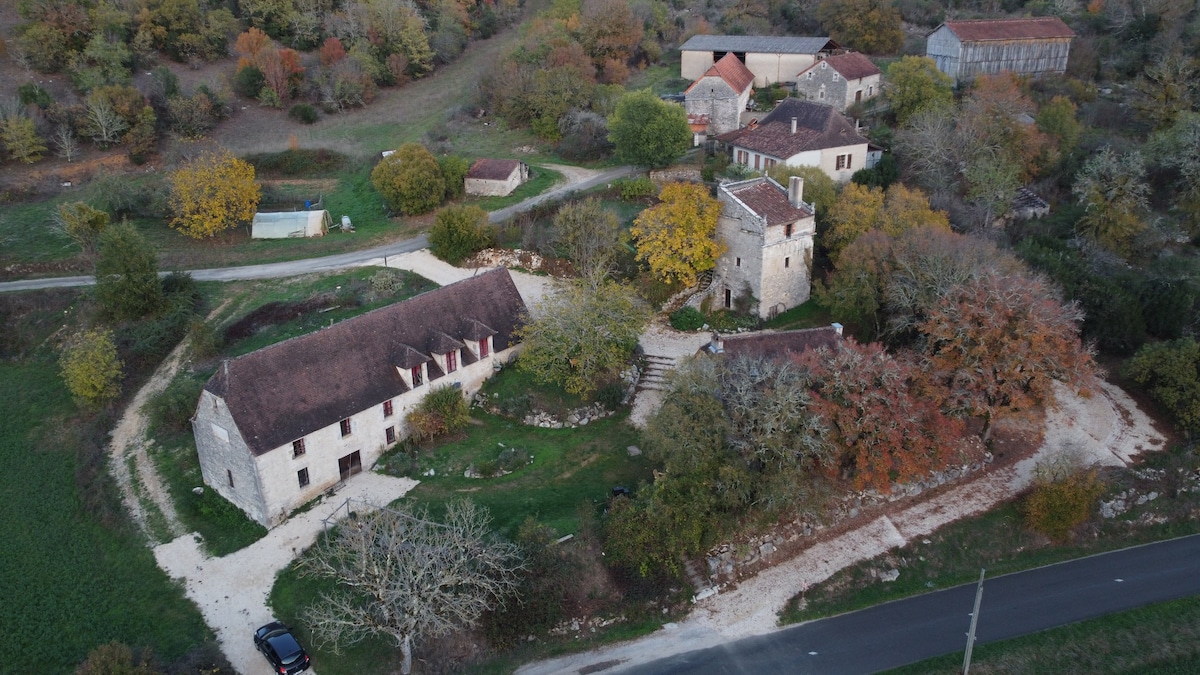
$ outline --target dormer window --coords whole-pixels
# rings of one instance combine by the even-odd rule
[[[479,341],[479,350],[480,358],[486,358],[489,354],[489,337],[485,337]]]
[[[417,366],[410,369],[412,384],[414,388],[423,384],[423,370],[422,366]]]
[[[445,355],[446,363],[446,372],[448,374],[457,370],[457,350],[452,350]]]

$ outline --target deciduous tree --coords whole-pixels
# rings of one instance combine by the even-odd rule
[[[20,115],[10,114],[0,122],[0,138],[8,154],[15,159],[27,164],[35,162],[40,159],[47,149],[44,141],[37,132],[36,127],[32,119]]]
[[[944,416],[934,402],[911,395],[908,385],[914,373],[911,365],[890,355],[877,343],[861,345],[850,338],[834,349],[810,350],[796,357],[796,362],[810,373],[813,389],[812,409],[823,421],[828,429],[827,439],[840,451],[839,467],[850,475],[857,490],[870,487],[889,493],[892,484],[910,481],[942,469],[948,464],[963,433],[962,421]]]
[[[953,79],[938,69],[934,60],[928,57],[906,56],[889,65],[887,69],[887,85],[884,89],[884,95],[891,106],[898,124],[905,125],[913,116],[922,111],[953,107]]]
[[[1200,432],[1200,344],[1190,337],[1168,342],[1149,344],[1141,348],[1124,369],[1124,374],[1142,387],[1160,405],[1169,412],[1176,424],[1190,436]]]
[[[1193,234],[1200,233],[1200,113],[1185,113],[1179,115],[1171,127],[1153,135],[1149,145],[1150,151],[1158,164],[1178,172],[1178,178],[1175,182],[1173,205],[1185,218],[1187,231]]]
[[[109,214],[104,211],[94,208],[83,202],[60,203],[57,212],[56,225],[60,227],[66,235],[79,245],[85,257],[91,260],[95,258],[102,234],[110,224]]]
[[[624,161],[638,166],[656,168],[668,166],[686,152],[692,144],[692,135],[683,106],[662,100],[649,89],[624,94],[618,102],[615,113],[609,118],[609,138],[614,144],[617,157]]]
[[[1090,157],[1078,173],[1071,192],[1086,209],[1076,226],[1080,233],[1119,253],[1126,252],[1134,235],[1145,229],[1147,224],[1144,218],[1150,188],[1146,180],[1146,169],[1141,153],[1134,151],[1117,155],[1109,146]]]
[[[484,611],[494,608],[514,591],[523,565],[513,544],[498,540],[490,530],[487,510],[469,501],[452,501],[447,505],[445,520],[436,523],[425,509],[390,507],[372,511],[344,521],[334,530],[322,536],[314,547],[298,561],[300,574],[334,581],[334,590],[320,592],[320,598],[304,612],[318,645],[337,648],[352,645],[374,635],[391,640],[403,655],[402,673],[411,673],[412,644],[475,625]]]
[[[575,265],[577,269],[586,274],[596,271],[607,272],[615,259],[620,245],[622,228],[616,214],[604,208],[597,198],[590,198],[569,203],[560,208],[553,221],[553,241]]]
[[[949,230],[949,221],[945,212],[931,209],[924,193],[917,189],[908,189],[902,184],[894,184],[885,191],[879,188],[850,183],[846,185],[828,214],[829,227],[825,236],[825,244],[835,265],[843,249],[861,235],[872,230],[879,230],[894,237],[917,227],[928,227]]]
[[[475,205],[450,205],[438,212],[429,233],[430,251],[437,257],[453,265],[457,265],[475,253],[491,245],[494,238],[487,212]]]
[[[896,132],[895,148],[909,173],[916,179],[917,183],[934,195],[954,193],[958,190],[960,169],[965,153],[960,136],[956,132],[955,109],[950,105],[939,105],[909,114],[907,124]]]
[[[817,8],[817,16],[823,27],[833,39],[840,43],[871,54],[892,54],[898,52],[903,43],[904,35],[901,29],[901,15],[898,6],[888,0],[824,0]]]
[[[408,215],[417,215],[429,212],[442,203],[446,190],[444,179],[436,158],[422,145],[415,143],[408,143],[403,145],[393,154],[381,160],[373,170],[371,175],[372,183],[392,209]]]
[[[919,379],[928,392],[939,397],[946,412],[979,416],[985,419],[985,440],[990,432],[993,419],[1001,413],[1021,411],[1052,400],[1052,381],[1062,381],[1072,386],[1087,386],[1093,367],[1091,356],[1079,339],[1079,325],[1083,313],[1073,304],[1063,304],[1043,279],[1022,275],[989,273],[972,279],[941,297],[918,328],[924,339]]]
[[[59,359],[60,370],[65,384],[76,400],[86,407],[98,408],[115,398],[120,392],[123,363],[117,358],[117,350],[110,330],[90,329],[77,332],[63,344]]]
[[[169,174],[170,192],[169,202],[174,215],[170,225],[188,236],[198,239],[209,238],[250,221],[255,214],[261,195],[261,188],[255,181],[255,167],[222,149],[214,152],[207,152]]]
[[[696,274],[714,268],[716,259],[725,251],[725,246],[714,238],[721,207],[719,201],[710,195],[706,186],[686,183],[667,183],[659,195],[660,203],[642,212],[635,220],[630,232],[636,241],[638,258],[647,262],[653,274],[662,279],[690,286],[696,283]]]
[[[580,281],[546,297],[535,305],[532,318],[516,332],[524,344],[518,365],[542,382],[552,382],[575,394],[590,396],[606,378],[612,377],[627,363],[650,316],[648,310],[629,287],[607,279],[592,279]]]

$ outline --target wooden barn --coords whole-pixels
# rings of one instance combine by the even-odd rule
[[[1013,19],[945,21],[927,37],[926,55],[935,61],[939,69],[954,79],[956,83],[969,81],[982,74],[991,74],[1003,71],[1035,75],[1066,72],[1071,41],[1075,34],[1059,17],[1038,17]]]

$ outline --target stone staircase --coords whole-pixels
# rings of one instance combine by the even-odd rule
[[[637,389],[661,391],[664,389],[664,381],[668,372],[674,369],[677,361],[674,357],[659,355],[647,354],[645,355],[646,365],[640,377]]]
[[[711,287],[714,276],[713,270],[708,270],[700,273],[697,277],[697,284],[682,291],[671,297],[664,305],[663,311],[668,314],[677,310],[687,304],[694,298],[698,296],[702,296]]]

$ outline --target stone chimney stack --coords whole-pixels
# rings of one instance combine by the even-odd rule
[[[791,117],[791,134],[794,135],[797,133],[798,121],[797,117]]]
[[[788,200],[791,205],[796,208],[801,208],[804,206],[803,197],[803,187],[804,179],[800,176],[792,176],[789,178],[788,193]]]

